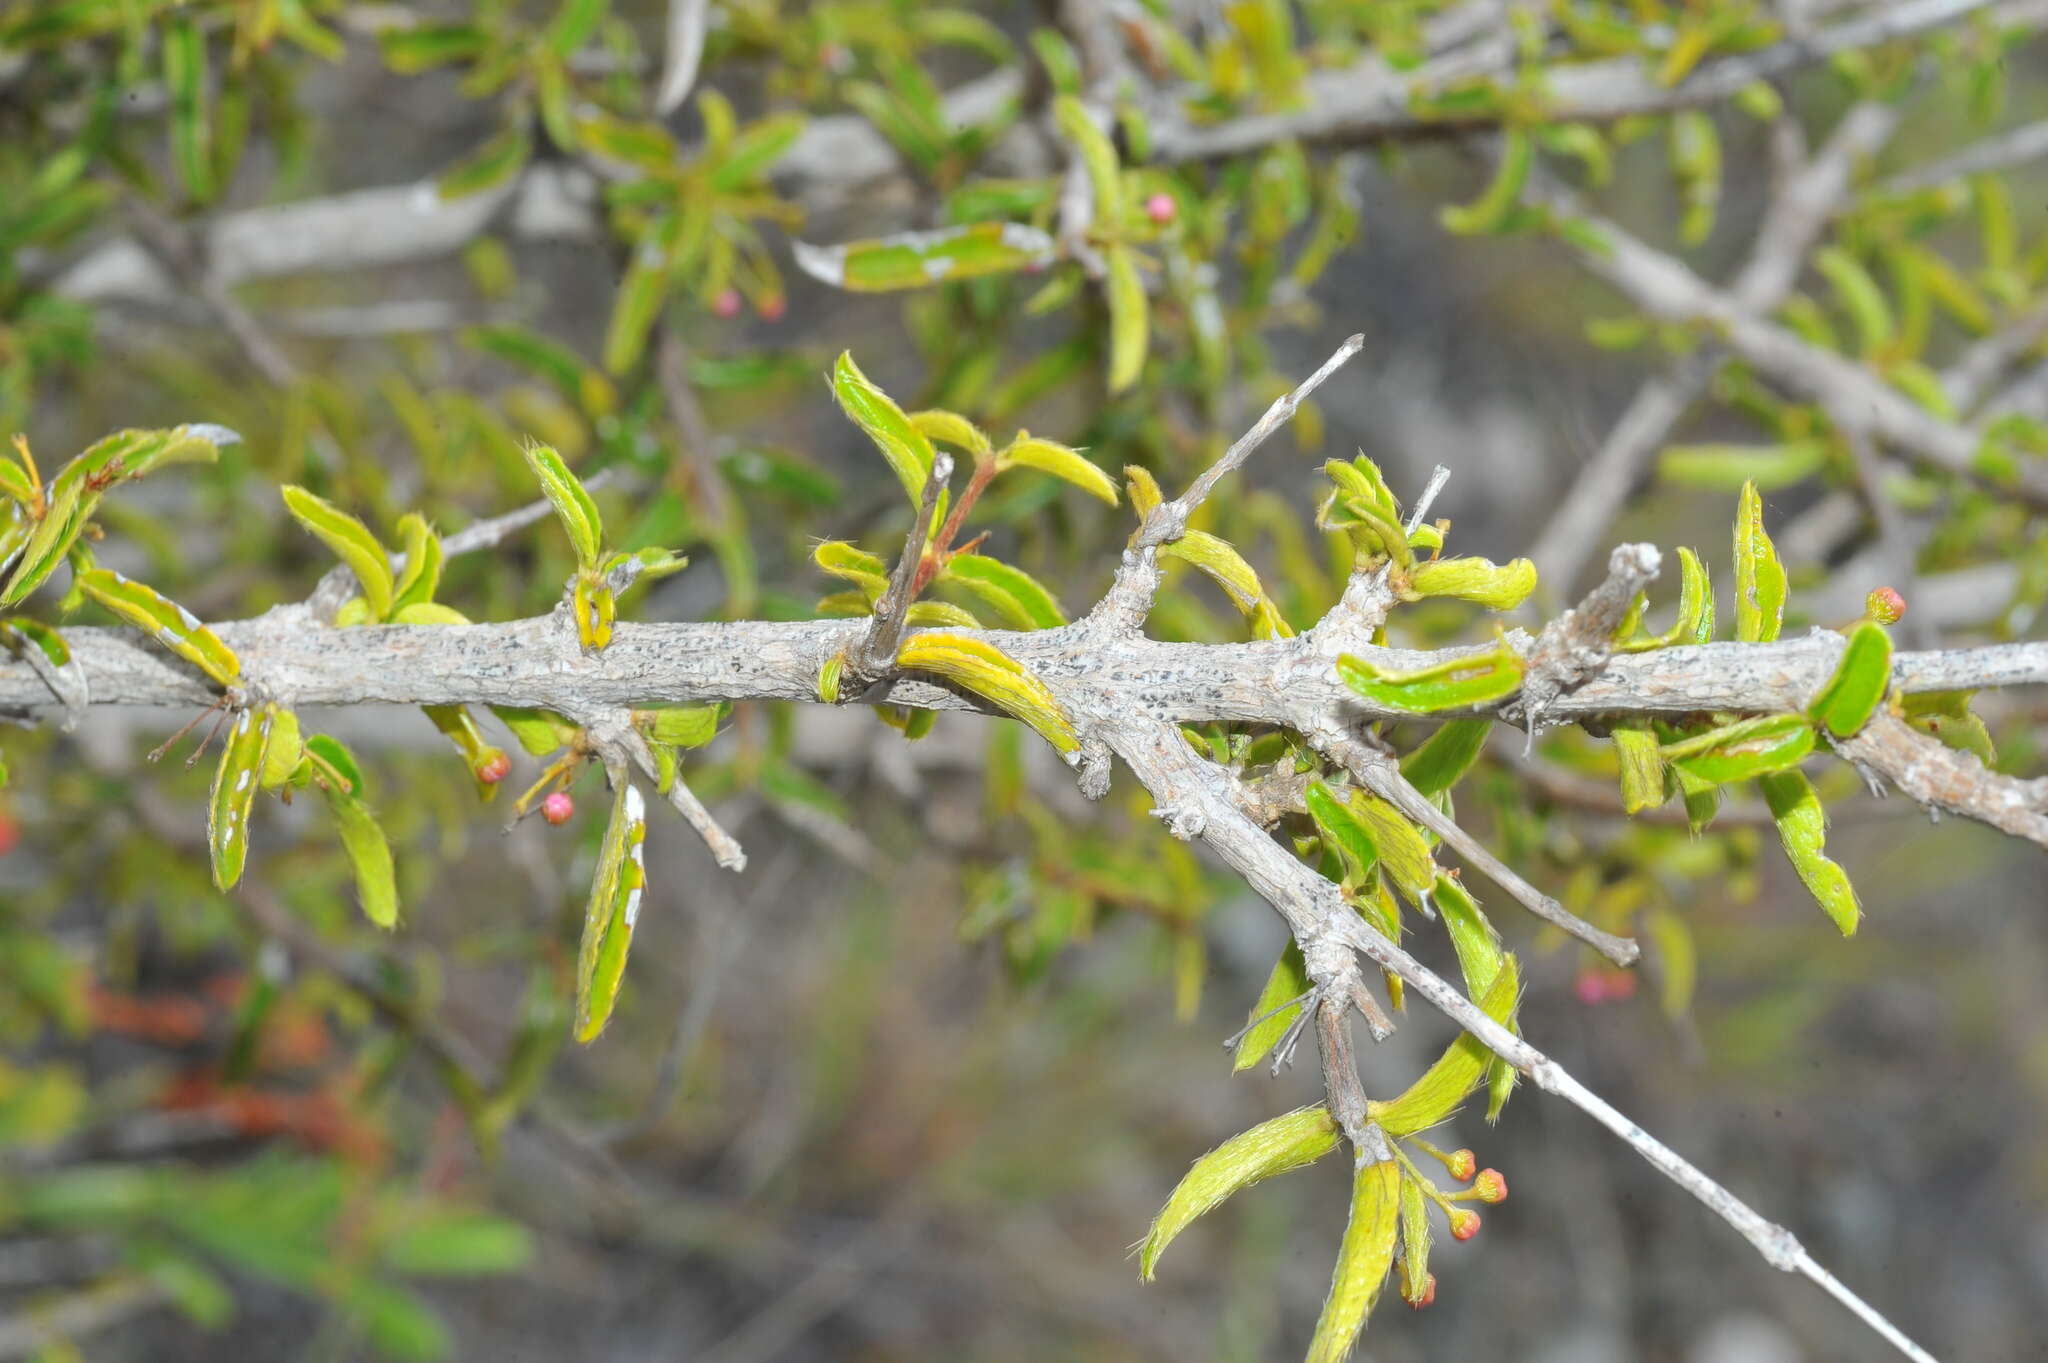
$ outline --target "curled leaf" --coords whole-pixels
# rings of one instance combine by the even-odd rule
[[[324,793],[339,836],[354,875],[359,901],[366,917],[378,927],[388,929],[396,926],[399,910],[392,857],[386,836],[364,801],[332,784],[325,784]]]
[[[1644,723],[1616,724],[1611,734],[1619,761],[1621,786],[1626,812],[1631,815],[1662,804],[1666,796],[1664,760],[1655,735]]]
[[[1537,586],[1537,572],[1533,561],[1519,557],[1503,565],[1476,556],[1435,560],[1417,565],[1410,575],[1411,587],[1422,596],[1447,596],[1474,602],[1494,611],[1510,611],[1522,604]]]
[[[582,569],[595,570],[599,561],[603,534],[601,518],[593,501],[581,482],[553,448],[545,445],[531,445],[524,450],[525,458],[566,531]]]
[[[855,292],[877,292],[909,289],[982,276],[1044,269],[1058,258],[1057,245],[1047,233],[1022,223],[988,222],[927,232],[913,232],[831,246],[820,246],[800,241],[793,243],[794,258],[802,271],[825,283]]]
[[[1881,626],[1867,620],[1859,623],[1850,633],[1849,642],[1832,676],[1808,707],[1808,713],[1838,739],[1854,735],[1868,722],[1889,689],[1892,646],[1889,636]]]
[[[936,455],[928,438],[880,388],[871,382],[853,361],[849,352],[842,352],[835,364],[831,379],[834,393],[843,410],[876,444],[903,486],[913,507],[918,505]]]
[[[577,964],[574,1034],[578,1042],[589,1043],[603,1031],[614,1009],[645,883],[643,853],[645,830],[645,801],[632,781],[620,778],[594,877]]]
[[[1119,504],[1115,485],[1106,472],[1083,456],[1079,451],[1058,443],[1031,437],[1028,432],[1020,432],[1018,437],[998,455],[998,469],[1025,467],[1048,473],[1081,488],[1112,506]]]
[[[248,816],[262,775],[266,749],[275,719],[276,707],[268,706],[262,710],[242,709],[231,727],[216,770],[209,801],[208,839],[214,883],[218,889],[227,890],[239,881],[247,859]]]
[[[240,676],[239,660],[233,650],[186,609],[168,600],[151,588],[110,570],[94,569],[78,575],[78,586],[84,593],[194,666],[222,687],[232,686]]]
[[[1140,1250],[1141,1277],[1152,1281],[1158,1256],[1189,1224],[1239,1191],[1262,1180],[1315,1162],[1337,1146],[1340,1136],[1336,1122],[1325,1106],[1305,1107],[1268,1120],[1239,1134],[1197,1160],[1171,1194],[1153,1223]]]
[[[1080,742],[1071,721],[1044,683],[1007,655],[981,640],[953,634],[925,632],[912,635],[902,643],[895,662],[902,669],[929,672],[959,685],[1029,725],[1063,754],[1079,751]]]
[[[1826,818],[1820,799],[1804,775],[1794,770],[1765,775],[1759,783],[1777,826],[1784,850],[1804,884],[1845,937],[1855,934],[1861,912],[1855,892],[1844,870],[1824,853]]]
[[[372,619],[380,622],[388,616],[392,607],[394,584],[386,550],[362,521],[302,487],[288,484],[281,489],[286,506],[296,520],[329,547],[356,576]]]
[[[1736,586],[1736,638],[1742,642],[1770,642],[1779,637],[1787,591],[1786,575],[1764,526],[1761,498],[1754,482],[1746,483],[1741,492],[1734,535]]]
[[[1725,726],[1662,747],[1662,755],[1680,771],[1698,781],[1714,785],[1752,778],[1793,767],[1811,753],[1816,739],[1812,723],[1803,714],[1760,717]]]
[[[1005,629],[1028,630],[1055,628],[1067,622],[1051,592],[1026,572],[983,555],[962,553],[952,555],[939,575],[940,581],[957,583],[988,604],[996,613]]]
[[[1525,664],[1504,639],[1487,653],[1468,655],[1412,671],[1389,670],[1356,655],[1340,655],[1337,664],[1338,675],[1353,692],[1381,706],[1420,714],[1492,703],[1513,694],[1522,684]]]

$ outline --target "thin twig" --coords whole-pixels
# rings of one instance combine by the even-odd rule
[[[954,471],[951,454],[939,450],[928,473],[910,533],[883,595],[876,601],[870,621],[847,661],[854,678],[864,684],[880,679],[893,668],[916,589],[919,570],[932,533],[938,503]]]

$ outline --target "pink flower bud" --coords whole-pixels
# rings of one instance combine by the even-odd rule
[[[1461,1208],[1451,1212],[1449,1220],[1451,1236],[1460,1241],[1466,1241],[1474,1237],[1480,1230],[1481,1220],[1479,1214],[1468,1209]]]
[[[722,319],[731,319],[738,315],[742,307],[742,297],[736,289],[729,287],[720,292],[713,301],[712,309],[715,315]]]
[[[1476,1167],[1476,1156],[1470,1149],[1462,1148],[1451,1153],[1446,1161],[1446,1167],[1451,1177],[1460,1182],[1465,1182],[1473,1177]]]
[[[477,761],[473,769],[476,780],[487,785],[495,785],[504,780],[511,770],[511,760],[503,750],[494,748],[486,751],[485,755]]]
[[[1901,619],[1906,611],[1906,601],[1900,592],[1890,586],[1881,586],[1871,591],[1866,598],[1866,617],[1879,625],[1891,625]]]
[[[1432,1273],[1426,1276],[1422,1292],[1418,1297],[1406,1298],[1411,1308],[1419,1310],[1432,1305],[1436,1297],[1437,1283],[1436,1275]]]
[[[548,823],[558,826],[567,822],[574,815],[574,801],[568,793],[563,791],[556,791],[548,795],[543,801],[541,807],[542,816]]]
[[[1474,1182],[1472,1190],[1480,1202],[1491,1204],[1500,1203],[1506,1199],[1508,1191],[1504,1176],[1497,1170],[1489,1168],[1479,1172]]]
[[[1172,222],[1177,215],[1177,202],[1171,195],[1164,192],[1157,192],[1148,197],[1144,206],[1146,214],[1153,223],[1163,226]]]
[[[757,311],[764,320],[771,322],[779,321],[786,313],[787,307],[786,299],[781,294],[774,294],[763,298],[758,305]]]

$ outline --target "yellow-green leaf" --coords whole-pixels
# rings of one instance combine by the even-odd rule
[[[670,706],[639,712],[638,718],[644,720],[643,727],[649,738],[663,745],[691,749],[703,746],[716,736],[718,723],[727,710],[722,703],[690,706]]]
[[[525,457],[567,533],[581,568],[592,571],[598,564],[603,536],[601,517],[590,495],[556,450],[549,446],[536,444],[525,448]]]
[[[1422,1131],[1448,1118],[1479,1084],[1493,1055],[1489,1048],[1470,1033],[1462,1033],[1439,1059],[1402,1094],[1390,1102],[1369,1104],[1370,1115],[1390,1136],[1403,1137]],[[1519,999],[1519,969],[1512,955],[1503,954],[1498,971],[1479,1003],[1484,1013],[1505,1026],[1513,1014]]]
[[[401,610],[415,604],[431,602],[438,590],[445,556],[440,538],[425,519],[416,513],[408,513],[399,520],[398,530],[405,561],[394,586],[394,607]]]
[[[1535,143],[1528,132],[1510,128],[1502,134],[1501,160],[1492,181],[1479,198],[1468,205],[1446,205],[1440,212],[1440,220],[1446,229],[1462,236],[1494,231],[1505,225],[1519,200],[1533,164]]]
[[[1061,134],[1077,148],[1093,191],[1095,221],[1100,230],[1114,230],[1119,224],[1123,203],[1117,154],[1106,133],[1097,125],[1079,98],[1065,94],[1055,97],[1054,109],[1055,120]]]
[[[1693,779],[1715,785],[1752,778],[1792,767],[1812,752],[1816,738],[1812,724],[1803,714],[1760,717],[1725,726],[1662,747],[1664,758]]]
[[[1664,760],[1655,734],[1642,722],[1616,724],[1611,732],[1620,766],[1620,782],[1626,812],[1631,815],[1662,804],[1666,797]]]
[[[1787,589],[1786,575],[1764,526],[1762,500],[1754,483],[1746,483],[1741,492],[1734,536],[1736,587],[1736,638],[1742,642],[1771,642],[1777,638],[1781,625]]]
[[[394,583],[386,550],[360,519],[338,508],[303,487],[288,484],[281,489],[287,509],[301,525],[325,543],[356,576],[373,620],[382,621],[391,613]]]
[[[1428,1212],[1430,1205],[1419,1180],[1404,1173],[1400,1188],[1401,1255],[1400,1262],[1402,1297],[1413,1305],[1421,1305],[1427,1296],[1429,1274],[1428,1263],[1432,1234]]]
[[[879,558],[843,541],[828,541],[818,545],[813,551],[814,562],[826,573],[854,583],[870,606],[883,595],[887,587],[889,572],[887,565]]]
[[[964,416],[950,411],[931,409],[908,414],[909,421],[930,439],[950,444],[978,458],[994,453],[993,445],[986,433]]]
[[[1435,796],[1452,787],[1461,779],[1482,752],[1494,722],[1488,718],[1471,718],[1446,721],[1421,745],[1401,760],[1402,774],[1424,796]]]
[[[1043,269],[1059,258],[1056,244],[1047,233],[1022,223],[986,222],[926,232],[913,232],[831,246],[793,242],[794,257],[800,269],[818,280],[850,291],[879,292],[925,287],[938,283],[990,275]]]
[[[620,778],[592,886],[578,958],[574,1034],[578,1042],[589,1043],[603,1031],[614,1009],[644,889],[643,847],[645,834],[644,799],[630,780]]]
[[[1256,572],[1237,550],[1225,540],[1203,531],[1189,529],[1179,538],[1161,547],[1160,554],[1190,563],[1226,590],[1239,610],[1250,615],[1267,598]]]
[[[1487,653],[1468,655],[1412,671],[1388,670],[1355,655],[1340,655],[1336,666],[1339,676],[1355,694],[1382,706],[1414,713],[1426,713],[1490,703],[1512,695],[1522,684],[1525,664],[1504,639]]]
[[[1136,253],[1129,247],[1120,243],[1110,246],[1105,254],[1107,268],[1106,289],[1110,318],[1111,337],[1108,387],[1112,394],[1122,392],[1134,383],[1142,371],[1148,349],[1149,307],[1138,267]]]
[[[1537,586],[1537,570],[1530,559],[1517,558],[1504,565],[1479,557],[1459,557],[1430,561],[1417,565],[1410,575],[1411,587],[1423,597],[1447,596],[1474,602],[1495,611],[1510,611],[1521,605]]]
[[[996,613],[1004,627],[1021,631],[1053,628],[1068,623],[1057,602],[1044,586],[1024,571],[983,555],[960,553],[949,558],[938,580],[956,583],[988,604]]]
[[[1031,437],[1028,432],[1020,432],[1018,436],[998,457],[998,468],[1027,467],[1051,474],[1079,487],[1112,506],[1119,504],[1115,483],[1108,474],[1076,450],[1058,443]]]
[[[1290,940],[1277,961],[1248,1018],[1247,1028],[1234,1049],[1232,1072],[1242,1071],[1260,1063],[1280,1041],[1299,1016],[1302,1005],[1287,1006],[1310,989],[1304,960],[1298,945]]]
[[[260,711],[241,709],[230,729],[214,778],[209,801],[208,838],[215,887],[225,891],[238,882],[246,863],[249,813],[262,775],[266,750],[276,713],[274,705]]]
[[[1860,917],[1860,906],[1851,883],[1840,866],[1824,854],[1826,815],[1820,800],[1802,772],[1784,771],[1765,775],[1759,783],[1776,823],[1785,852],[1804,884],[1845,937],[1855,933]]]
[[[345,853],[353,871],[359,900],[365,916],[376,926],[387,929],[395,928],[399,910],[392,857],[385,834],[368,808],[359,798],[330,784],[325,789],[326,799]]]
[[[493,712],[507,727],[524,750],[534,756],[545,756],[571,743],[580,732],[579,727],[549,711],[539,709],[508,707],[493,707]]]
[[[1335,1148],[1341,1138],[1335,1120],[1324,1106],[1302,1108],[1265,1121],[1245,1131],[1198,1159],[1170,1195],[1152,1225],[1140,1250],[1141,1277],[1150,1282],[1160,1253],[1190,1224],[1237,1192],[1267,1178],[1312,1164]]]
[[[833,368],[832,389],[841,407],[878,447],[903,486],[913,507],[918,505],[936,455],[927,437],[879,387],[873,384],[856,365],[849,352],[842,352]]]
[[[294,779],[303,760],[304,746],[296,714],[291,710],[273,706],[274,716],[271,734],[266,748],[261,780],[263,789],[275,789]]]
[[[1341,1363],[1349,1356],[1379,1296],[1392,1264],[1399,1227],[1401,1169],[1394,1160],[1359,1163],[1355,1170],[1350,1215],[1330,1287],[1308,1351],[1306,1363]]]
[[[1889,636],[1882,627],[1868,620],[1859,623],[1850,633],[1848,645],[1833,675],[1807,708],[1809,714],[1837,738],[1846,738],[1858,732],[1868,722],[1889,689],[1892,646]]]
[[[162,58],[164,85],[169,98],[169,123],[172,160],[191,200],[198,204],[210,201],[216,193],[212,147],[212,131],[207,100],[208,64],[205,37],[197,18],[187,13],[173,16],[162,29]]]
[[[110,570],[96,569],[80,574],[76,583],[87,595],[200,670],[223,688],[231,686],[240,678],[239,661],[234,651],[186,609],[168,600],[153,589]]]
[[[513,121],[439,176],[436,182],[436,197],[445,202],[488,191],[508,182],[524,168],[532,153],[532,142],[524,117]]]
[[[1026,723],[1062,753],[1078,752],[1080,741],[1069,718],[1044,683],[1003,652],[980,640],[958,635],[928,632],[911,635],[900,647],[895,664],[906,670],[924,671],[952,681]]]

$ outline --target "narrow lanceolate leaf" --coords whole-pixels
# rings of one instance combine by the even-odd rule
[[[1058,443],[1031,437],[1027,431],[1021,433],[998,457],[998,468],[1027,467],[1051,474],[1079,487],[1113,506],[1118,504],[1116,485],[1106,472],[1083,456],[1079,451]]]
[[[847,414],[879,448],[905,490],[913,506],[918,505],[935,457],[930,440],[880,388],[872,383],[853,361],[849,352],[842,352],[834,367],[831,381],[835,397]]]
[[[1111,328],[1108,386],[1111,393],[1119,393],[1131,386],[1141,373],[1148,351],[1149,317],[1148,303],[1138,267],[1136,253],[1128,246],[1116,243],[1106,251],[1106,286]]]
[[[405,560],[394,587],[394,610],[401,610],[410,606],[432,602],[438,590],[444,562],[444,553],[440,538],[425,519],[416,513],[409,513],[400,519],[398,529]]]
[[[1140,1251],[1141,1278],[1151,1282],[1159,1255],[1189,1224],[1237,1192],[1267,1178],[1312,1164],[1337,1146],[1340,1136],[1336,1123],[1326,1107],[1299,1108],[1250,1128],[1198,1159],[1168,1199],[1152,1225]]]
[[[1428,713],[1494,702],[1513,694],[1521,685],[1525,667],[1519,655],[1503,641],[1486,654],[1471,655],[1410,672],[1386,669],[1354,655],[1341,655],[1337,663],[1338,675],[1351,690],[1376,704],[1413,713]]]
[[[1081,744],[1070,719],[1045,684],[1004,653],[981,640],[946,633],[918,633],[903,641],[895,662],[903,669],[930,672],[977,694],[1010,715],[1025,722],[1063,754],[1077,752]]]
[[[1355,887],[1364,885],[1379,864],[1379,851],[1367,827],[1341,795],[1319,780],[1310,782],[1304,794],[1306,809],[1328,847],[1336,852],[1344,867],[1346,880]]]
[[[1440,874],[1435,886],[1435,900],[1447,933],[1451,938],[1469,995],[1476,998],[1483,997],[1499,974],[1506,957],[1496,930],[1457,878]]]
[[[1822,803],[1803,773],[1787,771],[1764,776],[1759,783],[1775,820],[1785,852],[1806,887],[1845,937],[1855,934],[1860,917],[1860,907],[1852,886],[1842,867],[1824,854],[1826,818]]]
[[[366,917],[376,926],[387,929],[395,927],[399,913],[393,861],[386,836],[369,809],[361,800],[329,783],[325,789],[327,802],[355,879],[358,898]]]
[[[1471,601],[1495,611],[1509,611],[1519,607],[1536,588],[1538,577],[1533,561],[1519,557],[1506,564],[1497,564],[1477,556],[1434,560],[1420,564],[1410,573],[1410,583],[1414,591],[1425,597],[1444,596]]]
[[[1661,754],[1683,773],[1696,780],[1715,785],[1753,778],[1793,767],[1813,751],[1815,736],[1812,724],[1804,715],[1766,716],[1730,725],[1665,746]]]
[[[356,576],[372,619],[382,622],[389,614],[393,598],[393,579],[386,550],[362,521],[302,487],[286,484],[281,492],[289,512],[309,531],[324,542]]]
[[[170,137],[173,162],[191,200],[200,204],[213,199],[216,190],[207,92],[208,66],[205,37],[197,19],[189,16],[174,17],[163,29],[163,77],[170,104]]]
[[[1851,630],[1848,645],[1832,677],[1810,704],[1808,713],[1838,739],[1854,735],[1868,722],[1889,689],[1892,644],[1883,627],[1866,620]]]
[[[799,268],[818,280],[850,291],[879,292],[924,287],[940,282],[1044,268],[1058,259],[1057,245],[1047,233],[1023,224],[990,222],[928,232],[914,232],[832,246],[795,242],[792,249]]]
[[[1662,804],[1666,796],[1664,761],[1655,735],[1644,724],[1619,724],[1611,731],[1620,767],[1620,781],[1626,813],[1631,815]]]
[[[1736,587],[1736,639],[1742,642],[1770,642],[1779,637],[1787,591],[1786,575],[1764,526],[1761,498],[1753,482],[1746,484],[1741,493],[1734,535]]]
[[[1248,1029],[1239,1040],[1234,1052],[1232,1068],[1234,1072],[1252,1068],[1267,1057],[1299,1016],[1302,1004],[1288,1005],[1310,989],[1303,956],[1298,945],[1290,940],[1274,967],[1248,1018]]]
[[[1715,603],[1711,579],[1697,555],[1689,548],[1681,547],[1678,551],[1681,562],[1681,594],[1679,615],[1672,632],[1672,642],[1683,645],[1698,645],[1712,642],[1716,623]]]
[[[1428,1293],[1428,1262],[1432,1236],[1429,1214],[1430,1203],[1417,1179],[1404,1174],[1400,1188],[1400,1233],[1401,1244],[1400,1271],[1402,1297],[1412,1304],[1421,1306]]]
[[[1027,573],[990,557],[961,553],[950,557],[938,580],[956,583],[992,607],[1004,627],[1021,631],[1054,628],[1066,623],[1066,618],[1050,591]]]
[[[1056,123],[1062,135],[1073,144],[1092,185],[1095,221],[1102,229],[1112,229],[1119,224],[1123,202],[1119,167],[1115,150],[1107,135],[1096,124],[1079,98],[1069,94],[1056,97],[1054,109]]]
[[[209,803],[208,836],[214,884],[226,891],[239,881],[246,862],[249,813],[263,770],[266,749],[277,710],[271,705],[260,711],[240,710],[232,726],[216,770]]]
[[[1401,770],[1408,782],[1425,796],[1435,796],[1455,785],[1471,767],[1482,751],[1494,723],[1489,717],[1446,721],[1421,745],[1402,759]]]
[[[524,119],[519,119],[500,131],[440,175],[435,184],[437,198],[446,202],[491,190],[507,183],[524,168],[532,153],[532,142]]]
[[[222,687],[232,686],[239,676],[239,660],[233,651],[191,613],[148,587],[109,570],[95,569],[78,575],[77,584],[87,595],[200,670]]]
[[[273,707],[275,714],[262,771],[261,784],[264,789],[276,789],[296,777],[304,757],[305,748],[296,714],[288,709]]]
[[[593,881],[578,958],[574,1035],[579,1042],[589,1043],[601,1033],[613,1012],[644,889],[643,848],[645,833],[645,802],[635,785],[621,777]]]
[[[986,433],[965,417],[957,413],[940,409],[929,409],[908,414],[908,420],[931,440],[950,444],[977,458],[993,455],[994,447]]]
[[[1355,1171],[1350,1214],[1330,1288],[1307,1355],[1306,1363],[1342,1363],[1350,1354],[1382,1290],[1393,1261],[1400,1222],[1401,1169],[1393,1159],[1359,1164]]]
[[[1370,1116],[1391,1136],[1402,1137],[1419,1132],[1448,1118],[1466,1100],[1485,1074],[1493,1053],[1471,1033],[1464,1033],[1408,1090],[1390,1102],[1369,1104]],[[1494,979],[1479,1001],[1484,1013],[1505,1026],[1514,1013],[1519,997],[1519,971],[1513,956],[1504,954]]]
[[[910,626],[949,629],[978,629],[983,627],[983,622],[971,612],[950,602],[936,601],[919,601],[913,603],[906,612],[905,619]]]
[[[594,570],[598,564],[603,536],[602,522],[594,502],[579,480],[553,448],[543,445],[532,445],[525,450],[525,456],[545,495],[554,507],[583,569]]]
[[[1225,589],[1241,612],[1252,613],[1267,597],[1255,570],[1229,542],[1203,531],[1190,530],[1160,549],[1161,555],[1187,561]]]
[[[1465,236],[1497,230],[1507,224],[1526,184],[1534,159],[1534,141],[1528,132],[1513,128],[1503,134],[1501,160],[1494,178],[1478,199],[1469,204],[1446,206],[1439,213],[1446,230]]]

